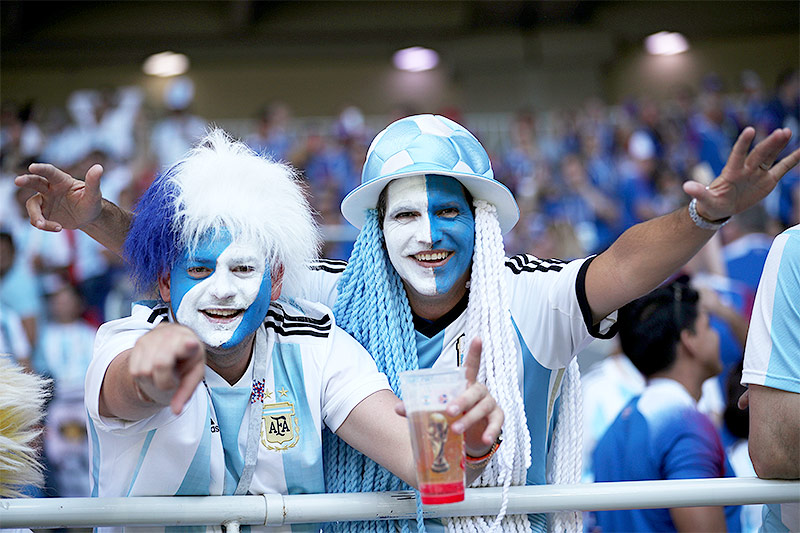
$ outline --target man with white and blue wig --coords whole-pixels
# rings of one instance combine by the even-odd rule
[[[92,452],[92,496],[296,494],[325,492],[321,432],[324,427],[410,484],[417,484],[407,421],[394,410],[398,401],[368,353],[336,324],[329,308],[313,302],[280,297],[283,291],[303,278],[319,244],[318,231],[300,184],[292,168],[265,158],[216,129],[184,158],[157,178],[139,201],[124,248],[133,276],[143,290],[156,287],[161,300],[150,305],[136,305],[131,316],[104,324],[98,333],[94,357],[87,375],[86,397]],[[480,343],[471,345],[466,375],[471,385],[448,405],[448,413],[463,415],[452,429],[464,433],[467,453],[489,454],[504,417],[484,385],[475,382],[480,358]],[[467,473],[468,481],[480,474],[480,469]],[[268,531],[296,531],[289,525]]]
[[[470,340],[480,336],[484,345],[479,376],[506,413],[502,446],[492,446],[493,456],[468,459],[474,464],[489,463],[476,485],[513,485],[579,482],[581,467],[577,415],[580,404],[576,355],[595,338],[614,335],[615,310],[652,290],[690,259],[728,218],[762,200],[800,159],[800,149],[772,165],[791,136],[791,130],[779,128],[749,151],[756,132],[748,127],[741,133],[722,172],[708,187],[689,180],[683,187],[692,200],[687,207],[630,228],[602,254],[572,261],[544,260],[526,254],[506,259],[501,238],[518,221],[518,208],[511,193],[495,179],[487,153],[475,137],[462,126],[440,115],[418,115],[397,120],[376,136],[368,151],[360,185],[343,200],[342,211],[346,219],[361,230],[349,262],[319,261],[312,266],[317,272],[307,287],[308,298],[332,304],[338,324],[367,349],[396,392],[398,372],[409,368],[459,365]],[[62,227],[80,228],[110,248],[118,250],[129,214],[99,197],[99,169],[90,169],[84,184],[63,173],[35,165],[29,175],[17,177],[17,185],[30,187],[39,192],[27,203],[32,225],[55,232]],[[326,490],[339,492],[393,490],[404,484],[329,434],[325,434]],[[492,529],[510,531],[545,530],[544,515],[506,517],[503,508],[497,517],[449,519],[448,530],[461,531]],[[578,513],[557,513],[550,519],[550,530],[582,530]],[[370,530],[394,528],[389,524],[369,524]]]

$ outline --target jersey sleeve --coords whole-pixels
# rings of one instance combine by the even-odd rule
[[[674,418],[673,423],[663,428],[662,434],[655,439],[655,446],[665,442],[668,447],[664,450],[661,466],[662,479],[681,479],[725,477],[725,454],[716,429],[707,417],[694,409],[684,409],[681,416]]]
[[[780,390],[800,393],[800,238],[800,226],[795,226],[778,236],[773,243],[767,258],[756,296],[745,349],[742,383],[761,385]]]
[[[305,276],[302,289],[298,295],[300,297],[313,302],[318,302],[332,309],[335,303],[338,294],[337,289],[338,282],[347,264],[346,262],[341,260],[320,259],[313,262],[309,265],[309,271]]]
[[[616,333],[616,311],[596,325],[592,324],[592,315],[586,296],[585,283],[586,272],[594,257],[566,262],[558,260],[543,260],[527,254],[510,257],[506,262],[506,277],[510,300],[512,317],[527,348],[540,364],[547,368],[554,369],[566,367],[575,356],[595,338],[612,338]]]
[[[322,419],[326,426],[335,432],[344,421],[355,406],[367,397],[377,391],[391,388],[385,375],[379,372],[372,357],[359,343],[338,326],[333,328],[330,338],[330,346],[323,366]]]

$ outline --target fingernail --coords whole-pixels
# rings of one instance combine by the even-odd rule
[[[447,413],[453,416],[458,415],[460,411],[459,406],[454,404],[447,407]]]
[[[458,434],[462,433],[464,430],[463,426],[464,425],[459,422],[455,422],[451,427],[453,431],[454,432]]]

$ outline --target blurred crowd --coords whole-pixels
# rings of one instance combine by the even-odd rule
[[[44,446],[51,475],[48,495],[85,496],[89,484],[82,390],[95,330],[104,321],[128,315],[132,301],[148,296],[134,293],[121,260],[79,231],[45,233],[30,227],[24,205],[31,192],[14,187],[12,180],[34,162],[49,162],[80,179],[95,162],[103,164],[102,196],[129,210],[160,170],[179,159],[210,125],[193,111],[194,87],[188,79],[178,78],[168,85],[159,106],[148,105],[141,90],[132,86],[75,91],[61,109],[43,109],[34,103],[2,102],[0,127],[0,353],[9,353],[37,372],[54,378],[55,392],[49,408]],[[800,82],[797,69],[790,69],[768,84],[751,71],[743,72],[737,87],[726,87],[716,75],[708,74],[697,88],[684,87],[662,102],[638,97],[611,106],[594,98],[575,108],[552,110],[522,110],[490,120],[451,109],[437,111],[470,128],[490,151],[496,177],[515,194],[521,210],[521,220],[505,240],[507,254],[531,253],[539,257],[569,259],[601,252],[631,225],[667,213],[689,202],[681,186],[688,178],[707,183],[719,174],[737,135],[748,125],[756,128],[756,142],[778,127],[789,127],[795,135],[783,155],[796,148],[800,137]],[[769,245],[777,233],[800,221],[800,173],[794,168],[763,203],[733,219],[682,272],[698,288],[720,334],[723,370],[704,391],[703,407],[723,433],[731,451],[748,433],[725,425],[733,388],[728,376],[739,368],[749,312]],[[366,117],[357,106],[347,105],[331,120],[303,120],[301,111],[274,101],[233,132],[257,151],[291,163],[302,173],[327,241],[322,255],[347,260],[356,233],[341,217],[338,204],[358,184],[367,148],[376,130],[398,117],[425,110],[397,110],[379,118]],[[612,355],[596,366],[585,381],[588,452],[628,398],[642,389],[643,378],[620,355]],[[596,381],[604,392],[591,390]]]

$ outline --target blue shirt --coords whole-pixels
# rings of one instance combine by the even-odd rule
[[[630,401],[597,444],[593,457],[596,482],[733,477],[732,469],[727,465],[726,456],[717,431],[710,420],[696,409],[695,402],[686,389],[676,381],[661,378],[651,380],[644,392]],[[596,512],[596,522],[603,532],[620,531],[676,531],[668,509],[635,509]],[[740,507],[726,507],[727,531],[740,531]]]

